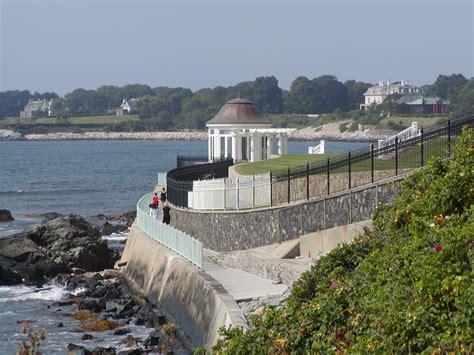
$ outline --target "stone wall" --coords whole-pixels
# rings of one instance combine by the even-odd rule
[[[221,252],[253,248],[296,238],[302,235],[326,229],[370,219],[375,208],[380,203],[386,203],[392,200],[397,191],[395,182],[402,179],[402,175],[389,179],[330,196],[289,205],[250,211],[235,211],[209,212],[180,209],[172,210],[171,224],[176,228],[200,240],[205,248]]]
[[[309,175],[309,199],[327,196],[327,174],[320,175]],[[307,176],[302,177],[290,180],[290,202],[298,201],[307,199]],[[288,203],[288,180],[282,180],[284,181],[274,182],[272,186],[272,202],[274,206]],[[347,172],[342,173],[330,173],[330,195],[345,191],[349,188],[349,176]],[[366,185],[372,183],[371,171],[351,172],[351,187],[354,188]],[[374,181],[380,181],[395,176],[395,169],[379,170],[374,171]],[[413,169],[399,169],[397,174],[403,174]]]
[[[244,315],[235,301],[220,284],[209,275],[195,267],[185,259],[148,237],[135,223],[129,235],[121,260],[128,263],[122,270],[127,282],[133,289],[146,297],[151,304],[158,306],[167,313],[167,317],[179,327],[181,335],[187,335],[183,340],[192,348],[203,346],[210,350],[219,337],[218,330],[221,326],[237,326],[246,327],[246,321]]]

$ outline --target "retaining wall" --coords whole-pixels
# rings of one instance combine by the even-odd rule
[[[378,203],[386,203],[392,200],[397,191],[395,182],[404,178],[400,175],[389,179],[330,196],[306,201],[295,204],[245,212],[235,211],[210,212],[182,209],[176,209],[172,210],[171,225],[200,240],[205,248],[222,252],[252,248],[271,244],[296,238],[302,235],[326,229],[362,221],[370,219]]]
[[[122,269],[124,276],[131,288],[145,296],[151,304],[159,306],[186,336],[185,341],[193,348],[203,346],[210,350],[218,338],[218,329],[222,326],[239,326],[246,327],[245,317],[236,302],[218,282],[206,273],[198,269],[185,259],[148,237],[135,223],[132,227],[123,253],[121,261],[127,261],[127,265]]]

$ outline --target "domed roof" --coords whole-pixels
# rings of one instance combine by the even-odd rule
[[[271,122],[261,117],[260,113],[254,104],[250,101],[245,99],[237,98],[227,102],[210,121],[206,122],[206,124],[237,124],[235,125],[244,124],[271,124]]]

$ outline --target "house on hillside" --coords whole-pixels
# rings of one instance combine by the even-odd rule
[[[115,111],[116,116],[121,116],[125,115],[130,114],[136,111],[136,110],[138,99],[134,98],[133,98],[129,100],[123,99],[122,104]]]
[[[364,94],[364,103],[360,104],[360,110],[367,110],[372,105],[377,105],[382,104],[385,99],[390,95],[396,94],[401,95],[412,95],[420,93],[420,89],[419,88],[409,84],[404,79],[399,82],[390,83],[390,81],[381,81],[376,85],[369,88]]]
[[[411,100],[406,100],[400,103],[407,105],[410,113],[421,114],[447,114],[449,110],[448,107],[451,101],[447,100],[444,100],[438,97],[434,97],[419,95],[418,97]]]
[[[27,103],[22,111],[20,111],[20,118],[32,118],[34,113],[34,112],[41,111],[47,112],[47,116],[51,116],[52,100],[42,99],[36,100],[32,100],[30,99],[28,103]]]

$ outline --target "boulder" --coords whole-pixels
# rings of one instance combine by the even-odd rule
[[[123,339],[120,343],[120,345],[121,345],[128,348],[133,348],[138,346],[140,339],[136,338],[131,335],[129,335]]]
[[[5,269],[0,266],[0,286],[4,286],[11,285],[19,284],[23,281],[22,280],[21,276],[17,273],[11,270],[7,269]]]
[[[1,209],[3,210],[0,210],[0,222],[7,222],[14,221],[14,219],[10,211],[5,209]]]
[[[112,224],[107,221],[102,225],[103,226],[98,227],[98,230],[101,235],[106,236],[107,236],[115,232],[116,231],[114,226]]]
[[[151,347],[158,346],[161,342],[163,339],[163,334],[159,331],[156,330],[151,332],[144,342],[144,346],[148,348]]]
[[[12,236],[0,239],[0,267],[11,269],[19,274],[24,279],[29,282],[43,282],[61,273],[71,273],[75,267],[87,271],[98,271],[113,267],[115,260],[115,255],[108,247],[106,241],[102,240],[98,232],[87,222],[82,217],[75,215],[68,215],[59,217],[37,224],[28,227],[22,232]]]

